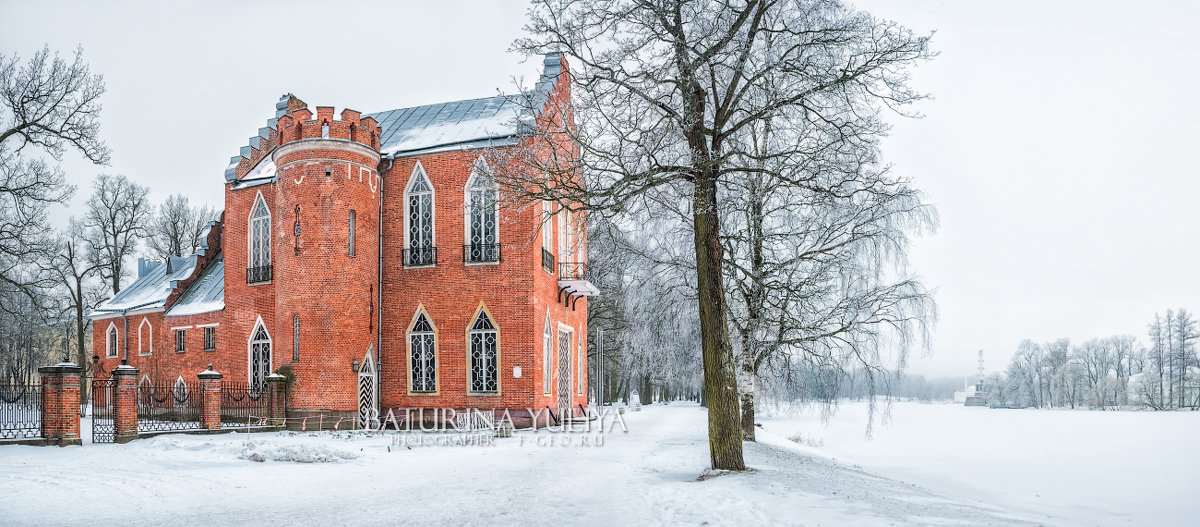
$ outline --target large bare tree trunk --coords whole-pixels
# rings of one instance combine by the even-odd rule
[[[722,273],[723,246],[719,237],[719,216],[717,212],[716,185],[705,169],[696,179],[693,212],[698,294],[703,362],[705,399],[708,407],[708,422],[711,465],[714,470],[744,470],[741,419],[733,354],[726,318],[727,310]]]

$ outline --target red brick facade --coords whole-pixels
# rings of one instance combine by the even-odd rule
[[[270,372],[288,366],[294,379],[289,392],[290,410],[302,412],[357,412],[359,374],[353,367],[370,360],[376,364],[379,408],[558,408],[559,331],[569,335],[570,406],[587,405],[586,342],[587,298],[563,302],[556,268],[543,268],[543,232],[554,239],[549,245],[557,262],[586,260],[584,248],[569,248],[570,255],[561,254],[560,231],[565,225],[582,246],[582,220],[566,224],[552,219],[543,231],[542,203],[516,206],[501,198],[498,214],[499,262],[465,263],[467,183],[486,150],[468,147],[408,156],[380,155],[381,124],[348,108],[335,117],[333,107],[317,107],[315,115],[294,96],[276,125],[245,149],[236,167],[236,180],[226,183],[224,214],[191,278],[180,283],[161,309],[94,319],[95,348],[105,371],[111,371],[125,355],[124,340],[128,331],[128,363],[156,380],[192,379],[210,363],[226,380],[245,381],[251,376],[250,341],[260,319],[271,339]],[[405,266],[406,189],[418,163],[433,187],[435,264],[423,266]],[[498,339],[496,390],[480,394],[469,389],[469,330],[479,312],[486,312],[495,326]],[[224,263],[224,310],[171,317],[171,305],[218,252]],[[435,332],[436,388],[431,394],[412,392],[409,330],[422,309]],[[251,214],[260,199],[270,211],[270,279],[249,283]],[[560,109],[569,95],[565,61],[548,97]],[[117,326],[119,354],[106,358],[108,324]],[[545,364],[543,332],[548,315],[553,329],[551,361]],[[272,162],[278,177],[260,182],[246,176]],[[139,353],[138,330],[144,319],[154,347]],[[215,347],[205,350],[203,329],[215,326]],[[185,346],[177,353],[175,329],[184,330]],[[546,388],[542,369],[551,368],[552,386]],[[354,224],[354,254],[350,254],[351,210]]]

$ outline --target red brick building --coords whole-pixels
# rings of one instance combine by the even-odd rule
[[[137,280],[91,313],[100,370],[109,371],[123,361],[140,369],[147,382],[192,381],[209,363],[229,380],[243,380],[257,388],[272,371],[290,375],[289,406],[291,415],[355,415],[364,420],[390,408],[506,408],[521,416],[526,409],[575,408],[587,405],[586,297],[598,293],[586,277],[586,218],[556,203],[515,203],[502,197],[488,165],[489,154],[529,146],[528,127],[571,116],[557,114],[569,105],[569,73],[561,55],[548,55],[541,80],[525,100],[543,101],[541,111],[529,112],[511,98],[492,97],[364,114],[320,106],[313,110],[290,94],[278,102],[275,116],[233,157],[225,175],[225,210],[210,225],[196,254],[163,262],[139,261]]]

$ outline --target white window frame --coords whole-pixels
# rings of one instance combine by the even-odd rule
[[[270,359],[267,365],[267,371],[266,376],[269,376],[274,370],[273,366],[274,362],[274,351],[273,340],[268,329],[263,322],[261,316],[258,316],[256,322],[252,327],[247,340],[247,378],[249,386],[253,386],[253,344],[261,342],[265,342],[269,345],[270,355]],[[254,338],[260,326],[266,336],[266,340],[255,340]],[[265,385],[261,388],[265,389]]]
[[[119,354],[119,330],[115,324],[115,322],[111,322],[106,330],[106,349],[105,358],[116,358]]]
[[[584,336],[582,331],[576,330],[575,334],[576,340],[576,365],[577,369],[576,386],[576,395],[580,396],[584,395],[584,385],[587,379],[586,356],[586,345]]]
[[[404,250],[413,250],[413,241],[411,237],[411,221],[410,198],[413,194],[412,188],[417,181],[419,174],[430,188],[428,192],[419,192],[415,195],[428,194],[430,199],[429,208],[430,220],[430,239],[429,248],[437,248],[436,209],[436,191],[430,178],[418,160],[405,187],[403,202],[404,227]],[[404,259],[404,267],[430,267],[436,265],[436,257],[433,263],[426,265],[408,265],[408,260]],[[467,229],[469,240],[469,225]]]
[[[464,204],[463,208],[464,214],[464,247],[472,245],[471,227],[472,223],[472,188],[480,177],[488,178],[491,183],[492,199],[492,210],[494,229],[493,239],[494,245],[499,246],[501,237],[499,215],[499,189],[495,181],[490,175],[490,169],[481,156],[472,166],[471,174],[464,187]],[[464,258],[466,265],[498,265],[500,257],[493,261],[468,261]]]
[[[568,258],[569,250],[567,235],[567,227],[570,213],[565,206],[560,205],[560,209],[557,215],[558,217],[557,227],[558,231],[558,254],[557,256],[559,264],[574,261]]]
[[[419,305],[406,332],[407,368],[407,382],[409,395],[437,395],[440,391],[439,374],[438,340],[438,332],[437,327],[432,318],[422,305]],[[432,335],[432,351],[433,355],[432,370],[433,390],[415,390],[413,383],[413,358],[414,348],[413,336]],[[415,331],[415,327],[418,321],[423,315],[432,330],[429,331]]]
[[[542,204],[541,231],[542,229],[542,249],[553,254],[553,219],[551,202],[543,199]]]
[[[503,365],[501,358],[501,352],[500,329],[495,317],[487,310],[485,306],[481,306],[469,321],[467,328],[467,350],[466,363],[467,373],[466,378],[468,395],[496,396],[501,394]],[[473,389],[475,379],[472,364],[472,336],[478,333],[485,334],[490,332],[494,334],[495,348],[495,390],[477,390]],[[476,330],[472,329],[481,317],[486,317],[494,328],[490,330]]]
[[[153,352],[153,329],[148,317],[143,317],[138,329],[138,356],[150,356]],[[145,340],[145,346],[143,346],[143,327],[148,328]]]
[[[553,373],[552,369],[554,362],[553,357],[554,353],[554,341],[553,328],[549,310],[547,308],[543,328],[543,395],[552,395]]]
[[[270,266],[272,257],[271,243],[272,239],[272,213],[260,190],[251,206],[247,221],[247,267],[254,268]],[[262,246],[266,254],[256,254],[254,250],[254,244],[256,236],[255,221],[265,221],[265,242]],[[254,218],[255,212],[260,202],[266,212],[265,218]],[[265,263],[261,260],[265,255]]]

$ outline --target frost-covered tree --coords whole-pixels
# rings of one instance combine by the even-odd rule
[[[215,210],[207,205],[190,206],[189,199],[181,194],[176,194],[168,197],[149,218],[146,240],[147,248],[154,257],[165,261],[168,256],[190,256],[199,246],[199,237],[211,219],[215,219]]]
[[[133,256],[146,229],[146,221],[150,211],[147,188],[130,180],[126,176],[101,174],[94,183],[94,191],[88,203],[88,207],[83,220],[88,232],[89,253],[98,267],[101,276],[111,287],[113,295],[120,291],[122,278],[129,272],[124,265],[127,258]]]
[[[67,151],[76,151],[95,164],[107,164],[110,152],[99,137],[99,99],[105,90],[102,76],[90,72],[80,49],[76,50],[72,61],[65,60],[47,47],[36,53],[23,63],[18,56],[0,54],[0,283],[26,295],[28,300],[45,298],[35,289],[51,286],[52,278],[45,273],[37,272],[54,250],[53,236],[47,221],[48,206],[67,203],[74,191],[57,165],[47,162],[41,154],[59,162]]]
[[[528,197],[583,204],[590,209],[622,212],[629,202],[653,190],[675,192],[677,201],[686,205],[692,244],[692,263],[702,348],[705,399],[709,410],[710,461],[713,469],[743,469],[739,399],[723,271],[725,256],[720,193],[724,182],[756,169],[757,161],[737,138],[768,119],[835,123],[848,119],[847,108],[860,107],[860,100],[899,108],[921,97],[907,86],[907,70],[929,55],[927,38],[832,0],[800,1],[608,1],[536,0],[530,10],[529,37],[517,41],[515,48],[531,55],[562,51],[574,61],[574,120],[549,133],[526,162],[538,170],[511,171],[504,185]],[[771,156],[793,157],[800,154],[791,146]],[[574,152],[577,144],[579,156],[546,154],[555,150]]]

